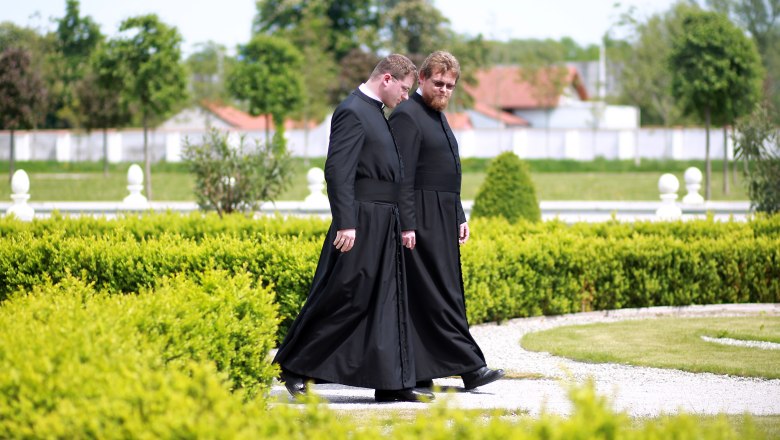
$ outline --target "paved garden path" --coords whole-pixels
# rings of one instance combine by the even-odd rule
[[[633,416],[653,416],[681,411],[699,414],[736,414],[749,413],[757,415],[780,414],[780,379],[769,380],[612,364],[593,364],[574,361],[544,353],[524,351],[517,342],[526,333],[566,325],[668,316],[748,316],[760,314],[780,317],[780,304],[742,304],[675,307],[660,307],[574,314],[558,316],[515,319],[499,325],[489,324],[473,326],[472,333],[482,349],[490,367],[503,368],[511,373],[540,375],[539,379],[504,379],[470,392],[465,391],[459,378],[438,379],[434,382],[445,390],[437,395],[437,400],[450,399],[451,405],[466,408],[489,408],[512,409],[537,415],[544,409],[551,413],[567,414],[572,410],[566,394],[566,381],[580,382],[592,378],[599,393],[609,397],[616,410],[623,411]],[[332,408],[342,410],[380,408],[425,408],[425,403],[374,403],[373,390],[329,384],[312,387],[316,393],[329,401]],[[285,401],[287,393],[282,384],[274,384],[272,395]]]

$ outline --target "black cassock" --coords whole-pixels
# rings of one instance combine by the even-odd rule
[[[325,167],[327,188],[333,219],[325,240],[307,300],[280,347],[274,360],[287,370],[304,377],[354,386],[389,390],[413,387],[415,382],[403,264],[399,210],[396,204],[402,178],[402,168],[398,151],[380,102],[356,90],[338,106],[332,117],[329,147]],[[349,252],[342,253],[333,246],[337,230],[356,228],[355,245]]]
[[[413,325],[412,337],[417,380],[423,380],[471,372],[486,365],[484,356],[470,333],[466,313],[460,259],[459,226],[466,221],[460,198],[461,173],[457,142],[443,113],[432,109],[425,104],[419,93],[414,93],[412,97],[398,106],[392,114],[389,121],[401,152],[405,173],[400,201],[402,230],[416,230],[416,244],[415,250],[404,249],[410,312]]]

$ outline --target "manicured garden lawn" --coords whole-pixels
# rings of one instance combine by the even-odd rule
[[[531,169],[538,200],[566,200],[659,201],[658,180],[662,172],[673,172],[681,183],[678,193],[680,200],[686,193],[683,176],[687,163],[651,163],[637,168],[619,161],[573,162],[569,161],[531,161]],[[108,176],[104,178],[101,165],[97,163],[80,163],[62,164],[33,162],[17,164],[17,169],[26,169],[31,181],[30,201],[120,201],[128,194],[126,177],[129,164],[112,164]],[[194,179],[183,164],[154,164],[152,172],[153,199],[159,201],[194,201]],[[324,158],[313,158],[306,163],[303,159],[295,159],[291,185],[280,196],[277,200],[303,200],[309,192],[305,175],[311,166],[323,167]],[[464,159],[462,189],[462,199],[472,201],[485,177],[488,161],[483,159]],[[723,178],[717,166],[712,166],[718,172],[713,172],[712,199],[717,201],[748,200],[741,178],[732,188],[729,195],[722,192]],[[8,182],[8,162],[0,162],[0,200],[10,201],[10,186]]]
[[[521,345],[528,350],[549,352],[555,355],[586,362],[605,362],[675,369],[694,372],[707,372],[751,377],[780,378],[780,351],[738,346],[721,345],[703,340],[701,336],[780,343],[780,317],[754,316],[750,317],[664,318],[626,321],[557,327],[549,330],[527,334],[523,337]]]

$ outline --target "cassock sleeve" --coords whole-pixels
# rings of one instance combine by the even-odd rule
[[[408,112],[392,112],[389,122],[404,166],[404,177],[402,181],[399,205],[401,224],[401,230],[416,230],[415,200],[415,177],[420,149],[421,137],[420,130],[412,116]]]
[[[460,225],[466,222],[466,218],[464,210],[462,206],[461,200],[459,196],[457,204],[457,224]]]
[[[357,164],[365,138],[365,133],[360,120],[354,112],[347,109],[342,109],[332,116],[328,153],[324,170],[333,221],[337,230],[350,229],[356,228],[355,198],[354,191]]]

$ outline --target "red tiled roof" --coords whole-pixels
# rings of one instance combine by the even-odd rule
[[[451,129],[455,130],[468,129],[472,129],[473,127],[468,113],[462,113],[460,112],[456,113],[448,112],[444,112]]]
[[[502,122],[507,126],[531,126],[528,121],[521,117],[508,112],[496,109],[482,102],[474,102],[474,109],[475,111],[491,118],[500,120]]]
[[[559,104],[559,97],[544,105],[538,97],[534,96],[531,84],[521,78],[521,66],[496,66],[491,68],[477,71],[476,76],[478,82],[477,86],[463,85],[464,89],[478,102],[485,104],[493,108],[507,109],[521,109],[555,107]],[[568,67],[567,83],[573,85],[577,91],[579,98],[584,101],[588,99],[588,93],[584,87],[577,70],[573,67]]]
[[[274,129],[273,120],[265,115],[253,116],[241,110],[231,106],[212,103],[203,103],[203,107],[232,127],[240,130],[255,131],[263,131],[266,127],[266,122],[268,122],[270,131]],[[295,121],[287,118],[284,125],[286,129],[301,129],[306,127],[313,128],[319,125],[315,122],[310,120],[308,124],[301,121]]]
[[[203,103],[204,107],[233,128],[245,130],[265,130],[266,126],[266,119],[265,115],[253,116],[234,107],[212,103]],[[273,124],[269,117],[271,124],[269,128],[273,129]]]

